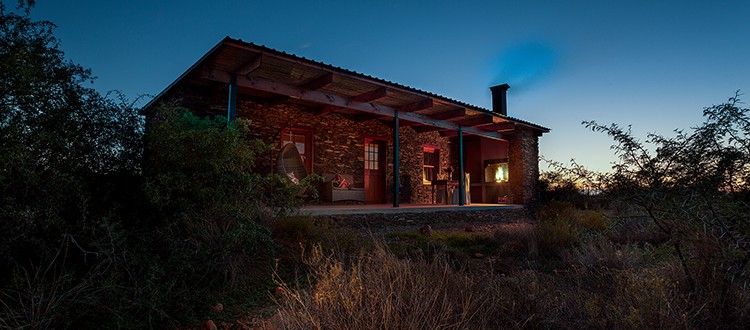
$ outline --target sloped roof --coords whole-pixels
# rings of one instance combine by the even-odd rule
[[[549,132],[549,128],[440,95],[372,76],[237,39],[226,37],[214,47],[143,108],[143,113],[179,85],[186,84],[201,87],[210,87],[220,84],[228,84],[234,75],[241,93],[261,97],[284,96],[299,102],[319,105],[326,108],[328,112],[338,112],[348,114],[359,114],[387,119],[397,111],[401,119],[411,123],[419,130],[451,130],[460,126],[468,133],[498,138],[513,132],[516,125],[528,126],[540,134]]]

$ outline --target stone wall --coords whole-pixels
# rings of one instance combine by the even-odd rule
[[[252,135],[272,144],[273,150],[259,162],[261,170],[272,171],[274,159],[279,149],[282,129],[290,127],[306,127],[314,131],[313,171],[319,174],[332,173],[341,173],[354,175],[356,185],[362,186],[364,178],[364,135],[383,137],[387,141],[386,168],[386,203],[393,202],[393,136],[390,122],[386,123],[375,119],[361,121],[349,116],[335,113],[320,114],[320,108],[293,103],[272,103],[255,100],[239,95],[237,117],[251,120]],[[401,203],[429,204],[432,197],[431,186],[422,184],[423,146],[430,145],[440,149],[440,173],[449,165],[458,170],[456,138],[441,137],[438,132],[417,133],[413,128],[401,126],[400,139]],[[533,129],[519,125],[508,146],[510,198],[512,203],[527,204],[533,200],[538,178],[538,135]],[[195,89],[181,89],[166,98],[173,104],[184,106],[201,115],[225,114],[227,104],[225,91],[214,94]]]
[[[536,194],[535,190],[539,175],[538,158],[538,138],[535,131],[526,127],[521,126],[517,126],[515,134],[510,142],[508,153],[509,159],[509,180],[512,202],[518,204],[528,204],[535,198]]]
[[[274,104],[250,99],[239,94],[237,106],[237,118],[249,119],[252,137],[271,143],[273,150],[261,160],[261,168],[269,172],[273,170],[274,159],[281,146],[281,129],[292,127],[307,128],[313,130],[313,171],[318,174],[339,173],[354,175],[355,185],[364,186],[364,139],[366,135],[381,137],[387,141],[386,164],[386,203],[393,203],[393,137],[391,124],[375,119],[361,121],[349,116],[335,113],[320,114],[320,108],[289,102]],[[450,140],[446,137],[441,137],[438,132],[417,133],[413,128],[401,126],[400,131],[400,144],[401,202],[426,204],[431,202],[431,187],[422,184],[423,146],[428,145],[440,148],[441,170],[450,165],[457,169],[457,164],[452,162]],[[226,94],[212,96],[197,90],[183,89],[173,96],[174,103],[184,106],[202,115],[224,114],[226,107]]]
[[[421,204],[427,204],[431,203],[432,193],[432,186],[424,185],[422,181],[423,161],[424,161],[423,146],[427,145],[440,148],[440,174],[445,167],[452,166],[457,169],[457,164],[451,162],[451,150],[449,138],[441,137],[437,131],[421,133],[418,133],[410,127],[402,127],[400,130],[400,171],[402,178],[402,188],[406,183],[409,191],[404,192],[410,196],[410,203]],[[393,163],[391,157],[389,160],[389,173],[392,173],[392,169]],[[389,174],[388,181],[392,181],[392,174]],[[392,144],[389,144],[389,150],[392,150]]]

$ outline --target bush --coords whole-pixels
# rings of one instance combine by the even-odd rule
[[[275,175],[266,176],[256,173],[254,167],[258,155],[264,152],[268,146],[258,141],[247,139],[247,123],[242,121],[228,126],[224,118],[200,118],[183,109],[162,107],[156,110],[146,137],[147,156],[144,169],[145,193],[157,212],[156,221],[150,225],[151,230],[146,236],[149,242],[140,242],[148,248],[138,255],[137,265],[144,268],[145,286],[143,301],[155,311],[153,318],[159,320],[174,319],[188,321],[202,317],[209,310],[204,307],[219,299],[226,304],[255,305],[266,299],[264,290],[272,288],[272,273],[276,248],[268,224],[298,206],[298,187],[287,183]]]
[[[139,174],[142,151],[143,120],[132,105],[117,94],[102,95],[84,84],[94,79],[90,71],[65,59],[52,32],[55,25],[47,21],[33,21],[30,16],[32,1],[20,1],[15,11],[8,11],[4,3],[0,3],[0,112],[0,233],[0,303],[3,315],[0,319],[10,327],[67,327],[84,328],[90,325],[87,320],[105,313],[115,286],[109,280],[112,269],[118,269],[130,249],[125,244],[125,225],[137,222],[142,203]]]
[[[553,202],[545,206],[537,212],[537,222],[536,231],[540,252],[549,255],[556,255],[563,249],[572,247],[578,242],[579,236],[578,228],[574,225],[575,209],[572,205],[560,202]]]

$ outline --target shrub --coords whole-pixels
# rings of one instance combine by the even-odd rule
[[[580,227],[584,230],[589,231],[597,232],[601,232],[607,229],[607,220],[606,216],[604,212],[600,210],[578,210],[574,218],[574,222]]]
[[[139,265],[147,268],[144,301],[153,306],[158,319],[170,318],[189,321],[201,317],[205,306],[218,299],[226,303],[255,305],[265,299],[263,291],[272,287],[272,273],[276,247],[271,235],[271,230],[266,226],[298,206],[298,187],[287,183],[276,175],[264,176],[253,171],[257,157],[268,147],[259,141],[247,139],[247,122],[239,121],[228,126],[223,118],[199,118],[185,109],[161,107],[155,111],[146,139],[147,153],[144,173],[145,193],[156,210],[158,222],[152,223],[148,242],[142,242],[148,247],[140,257]]]
[[[15,328],[69,327],[82,328],[90,325],[84,321],[104,313],[112,295],[109,271],[119,267],[130,249],[125,245],[125,224],[139,221],[141,195],[139,175],[142,152],[143,121],[134,106],[116,94],[102,95],[86,85],[93,79],[90,71],[66,59],[53,32],[52,22],[31,20],[31,7],[35,1],[20,1],[16,10],[6,10],[5,3],[0,3],[0,168],[0,256],[0,303],[3,309],[0,323]]]
[[[572,205],[560,202],[553,202],[540,209],[537,213],[537,220],[536,231],[540,252],[549,255],[556,255],[562,249],[571,247],[577,243],[579,238],[579,233],[578,228],[574,225],[575,209]]]

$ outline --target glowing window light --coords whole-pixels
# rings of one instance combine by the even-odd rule
[[[509,176],[508,169],[508,165],[507,161],[502,163],[491,163],[486,166],[485,171],[485,182],[492,182],[497,183],[508,182]]]

